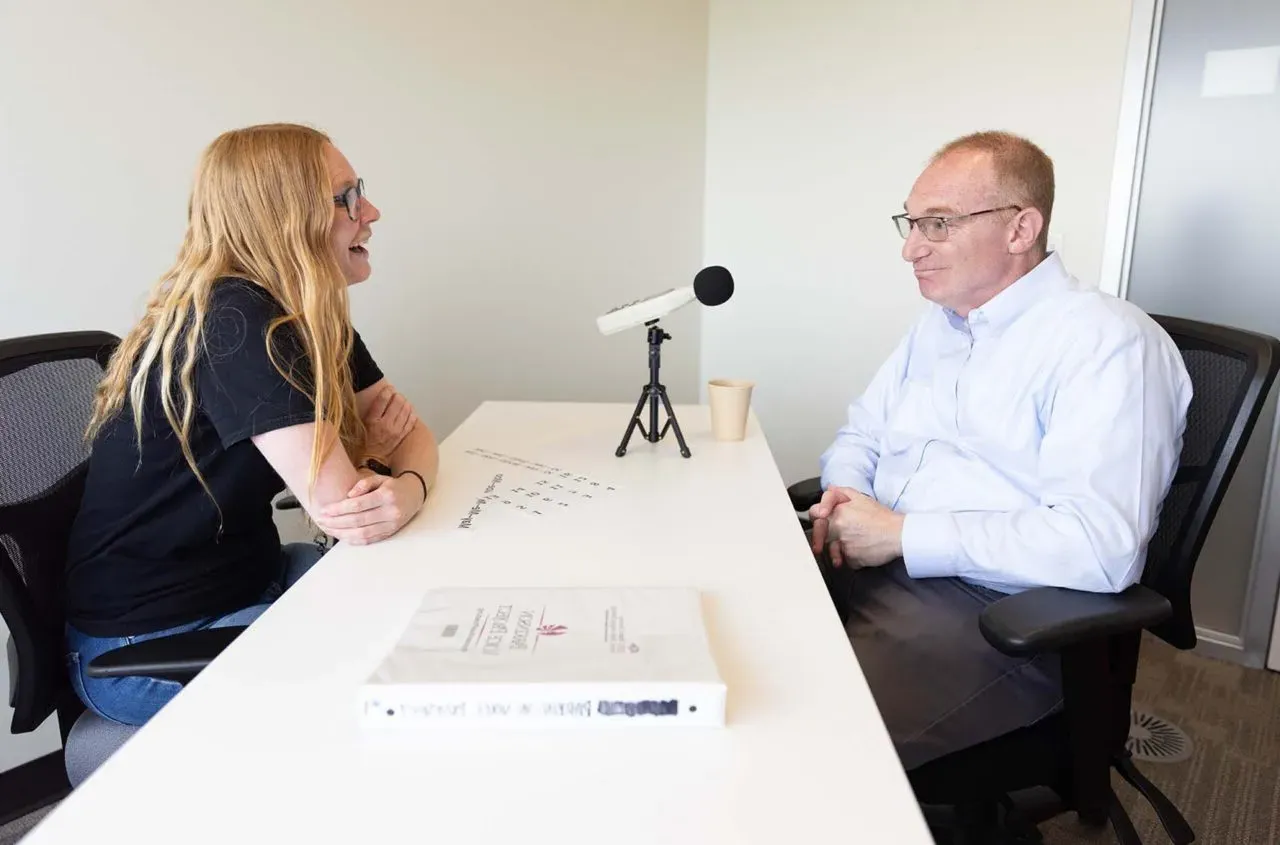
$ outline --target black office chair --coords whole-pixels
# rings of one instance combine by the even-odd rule
[[[89,449],[83,435],[90,416],[95,388],[119,339],[103,332],[74,332],[0,340],[0,614],[9,630],[10,703],[13,708],[12,733],[32,732],[56,711],[61,734],[68,785],[76,786],[137,730],[100,718],[84,707],[71,688],[65,657],[63,590],[67,536],[84,490]],[[86,671],[97,676],[147,675],[187,682],[244,629],[240,627],[169,637],[115,650],[96,658]],[[45,797],[28,812],[63,796],[65,790]]]
[[[1177,474],[1162,507],[1157,530],[1149,545],[1142,581],[1117,596],[1041,587],[991,603],[979,619],[980,630],[992,646],[1013,657],[1057,651],[1063,664],[1064,708],[1034,725],[942,758],[907,772],[918,799],[926,807],[952,807],[953,843],[1039,842],[1035,824],[1072,809],[1085,824],[1101,827],[1109,819],[1122,845],[1142,843],[1112,788],[1110,774],[1113,767],[1151,804],[1168,835],[1178,845],[1193,842],[1196,835],[1174,805],[1138,771],[1125,747],[1143,629],[1180,649],[1191,649],[1197,642],[1191,607],[1192,574],[1205,539],[1280,366],[1280,340],[1250,332],[1178,318],[1154,316],[1180,348],[1194,388]],[[807,511],[822,495],[815,478],[788,488],[797,512]],[[1012,794],[1030,795],[1036,787],[1050,789],[1053,800],[1032,808],[1010,800]]]

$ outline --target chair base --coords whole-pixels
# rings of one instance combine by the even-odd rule
[[[937,845],[1040,845],[1044,839],[1035,825],[1013,801],[1006,801],[999,804],[970,804],[952,808],[923,807],[926,821]]]
[[[1075,809],[1050,787],[1023,789],[1013,796],[983,797],[982,793],[967,794],[963,800],[947,806],[922,804],[927,823],[938,845],[968,845],[972,843],[995,843],[999,845],[1029,845],[1043,841],[1035,825]],[[1128,756],[1113,759],[1113,767],[1152,805],[1172,845],[1190,845],[1195,842],[1195,832],[1172,802],[1141,773]],[[1117,794],[1108,787],[1106,794],[1106,806],[1100,814],[1077,813],[1080,823],[1090,827],[1102,827],[1109,823],[1119,845],[1142,845],[1142,840]],[[941,799],[936,782],[930,785],[934,791],[931,796],[935,800]]]
[[[0,827],[61,800],[71,791],[64,771],[63,756],[60,749],[28,761],[0,773]]]
[[[1152,807],[1171,841],[1175,845],[1188,845],[1195,841],[1195,832],[1173,803],[1137,769],[1128,753],[1113,761],[1113,766],[1131,786],[1135,788]],[[1117,798],[1114,806],[1120,806]],[[1115,818],[1113,814],[1112,819],[1114,826]],[[1123,813],[1122,806],[1119,811]]]

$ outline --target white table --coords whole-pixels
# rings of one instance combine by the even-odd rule
[[[931,843],[931,839],[785,494],[784,486],[754,415],[745,442],[720,444],[711,438],[706,407],[678,405],[676,413],[694,456],[682,459],[672,434],[656,445],[634,436],[625,458],[613,456],[632,406],[488,402],[441,445],[441,479],[423,512],[399,536],[370,547],[339,545],[33,832],[25,845],[107,841],[140,843],[335,842],[388,843],[776,843],[827,840],[874,843]],[[706,591],[709,635],[728,693],[728,726],[722,729],[573,730],[477,729],[372,739],[355,728],[354,691],[395,640],[426,589],[436,585],[694,585]],[[558,466],[617,485],[614,494],[539,517],[492,511],[463,530],[456,527],[500,464],[466,453],[478,447]]]

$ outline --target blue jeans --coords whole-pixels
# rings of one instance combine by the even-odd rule
[[[303,576],[324,554],[318,546],[308,543],[294,543],[282,546],[280,571],[256,604],[219,617],[209,617],[171,628],[140,635],[120,637],[93,637],[67,625],[67,664],[74,690],[87,707],[101,717],[124,724],[142,725],[182,689],[178,681],[138,676],[115,678],[90,678],[85,673],[85,667],[99,655],[124,646],[170,635],[202,629],[248,625],[258,618],[282,593]]]

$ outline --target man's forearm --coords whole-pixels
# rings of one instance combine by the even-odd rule
[[[1074,508],[1039,507],[1007,512],[914,513],[906,515],[902,530],[902,548],[907,571],[914,578],[955,576],[1020,588],[1048,586],[1095,592],[1120,592],[1140,577],[1142,560],[1139,533],[1120,512],[1101,504],[1087,508],[1085,514]]]
[[[852,488],[868,496],[873,497],[874,480],[878,458],[878,439],[861,430],[846,425],[840,429],[835,440],[819,457],[820,481],[824,490],[832,486]]]
[[[411,470],[421,475],[429,490],[434,484],[438,473],[439,457],[438,446],[434,435],[420,419],[414,427],[401,441],[390,456],[390,464],[393,474],[398,475],[407,470]]]

